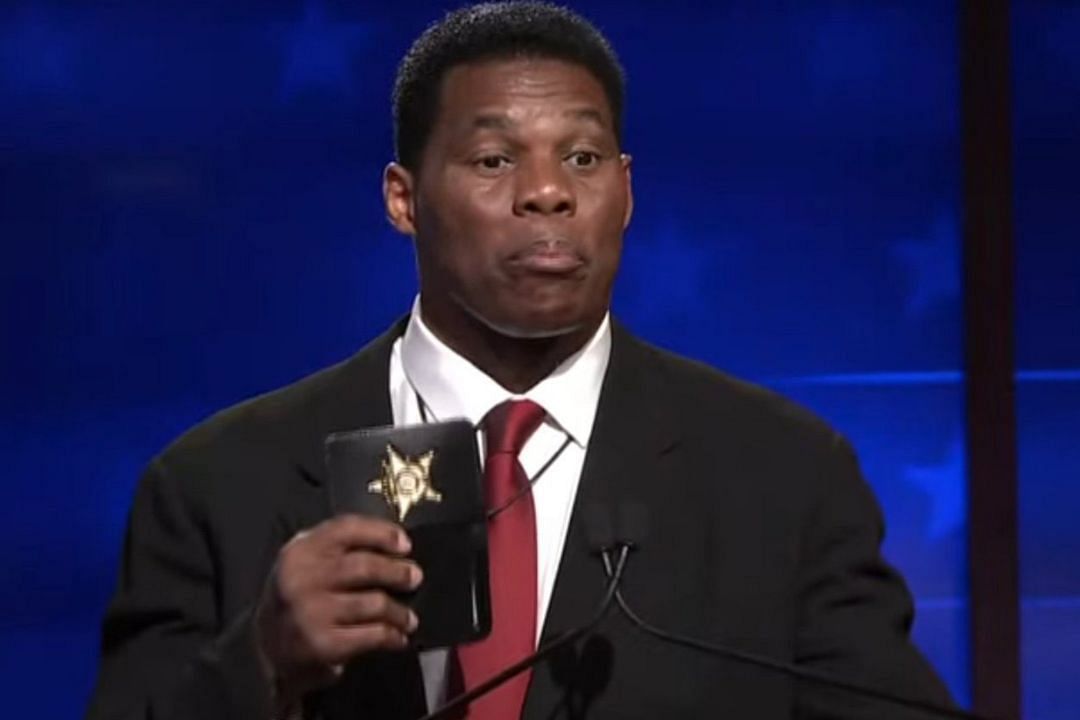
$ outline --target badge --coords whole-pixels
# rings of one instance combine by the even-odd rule
[[[368,483],[368,492],[382,494],[388,505],[396,510],[399,522],[403,522],[412,507],[423,501],[441,502],[443,495],[431,486],[430,470],[436,451],[431,450],[416,458],[408,458],[391,445],[387,444],[385,457],[382,461],[382,476]]]

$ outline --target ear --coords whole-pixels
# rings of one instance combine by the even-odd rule
[[[633,212],[634,204],[631,177],[631,173],[632,157],[628,154],[624,153],[620,155],[621,168],[624,175],[625,190],[626,196],[626,206],[623,223],[623,230],[625,231],[629,225]]]
[[[383,184],[383,191],[384,203],[387,217],[392,226],[400,232],[414,238],[416,234],[415,209],[415,179],[412,173],[396,162],[391,162],[384,171]]]

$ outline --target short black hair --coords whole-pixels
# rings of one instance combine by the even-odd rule
[[[411,171],[416,171],[435,122],[443,77],[454,66],[477,61],[508,58],[539,58],[564,60],[581,66],[593,74],[603,87],[611,110],[616,138],[621,142],[625,81],[623,70],[610,44],[593,24],[568,8],[543,2],[496,2],[472,5],[451,12],[428,28],[413,44],[398,66],[393,93],[394,142],[397,161]]]

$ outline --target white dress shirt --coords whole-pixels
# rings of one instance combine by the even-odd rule
[[[552,373],[522,395],[511,393],[440,340],[424,323],[418,298],[404,334],[393,345],[389,369],[389,390],[395,427],[425,422],[419,406],[423,404],[429,422],[463,418],[477,426],[481,462],[485,456],[483,432],[478,425],[492,408],[509,399],[528,399],[542,406],[548,415],[524,446],[518,459],[530,480],[558,453],[558,457],[532,487],[537,533],[537,643],[540,637],[562,553],[574,501],[597,408],[601,385],[610,358],[611,339],[610,322],[607,316],[584,347],[561,363]],[[430,710],[445,701],[447,650],[432,650],[420,654],[427,703]]]

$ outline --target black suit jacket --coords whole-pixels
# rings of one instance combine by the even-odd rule
[[[913,607],[904,583],[879,557],[882,517],[846,442],[815,417],[771,393],[644,344],[615,324],[612,353],[543,635],[546,639],[590,617],[605,584],[602,566],[585,544],[581,509],[592,503],[636,502],[648,507],[648,532],[629,561],[623,586],[626,599],[639,614],[665,628],[919,698],[948,703],[948,694],[907,638]],[[296,532],[328,516],[322,440],[331,431],[392,424],[387,382],[390,349],[404,321],[347,361],[216,415],[184,435],[153,461],[141,481],[130,518],[117,589],[104,622],[100,673],[89,719],[268,720],[271,716],[269,689],[253,647],[251,612],[279,547]],[[526,718],[724,717],[728,718],[911,717],[915,715],[656,641],[635,629],[619,613],[611,613],[593,638],[536,668],[526,701]],[[424,714],[422,680],[415,652],[365,655],[349,665],[339,684],[308,697],[306,711],[328,720],[411,719]]]

